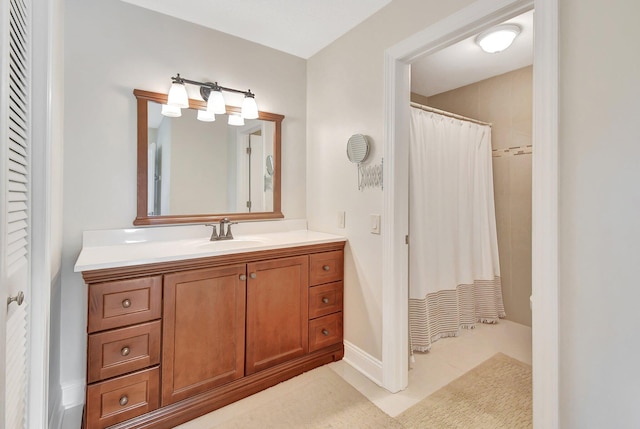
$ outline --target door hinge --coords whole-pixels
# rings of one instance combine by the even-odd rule
[[[246,203],[246,207],[250,209],[251,209],[252,205],[251,201],[247,201]]]
[[[405,244],[408,245],[409,243],[409,235],[405,235]]]
[[[247,155],[251,155],[252,153],[252,149],[251,147],[247,147],[246,150]]]

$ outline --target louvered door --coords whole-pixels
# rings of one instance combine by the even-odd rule
[[[4,350],[0,354],[0,362],[3,366],[3,376],[0,380],[0,403],[4,405],[0,422],[7,429],[17,429],[25,427],[27,341],[29,284],[30,200],[30,122],[30,21],[29,0],[5,0],[0,3],[0,40],[1,44],[0,91],[0,186],[1,196],[0,225],[2,236],[0,243],[0,293],[8,298],[0,313],[0,328],[2,332]]]

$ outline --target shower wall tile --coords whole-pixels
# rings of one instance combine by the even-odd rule
[[[492,147],[494,151],[493,168],[497,231],[504,302],[508,319],[531,327],[531,313],[529,305],[531,290],[531,161],[532,127],[532,65],[470,85],[440,94],[425,97],[412,93],[412,101],[480,120],[492,123]],[[518,156],[518,152],[529,152]],[[515,151],[508,148],[520,148]]]
[[[511,320],[524,324],[530,324],[531,314],[529,303],[529,297],[531,293],[531,260],[532,256],[531,241],[532,200],[531,202],[532,171],[531,154],[515,155],[508,158],[511,164],[509,181],[510,187],[511,237],[511,253],[512,275],[511,279],[513,293],[510,305],[514,310]]]
[[[455,113],[472,118],[483,120],[479,115],[477,100],[479,96],[479,88],[475,85],[470,85],[446,92],[441,94],[428,97],[428,105],[435,108]]]
[[[532,67],[528,67],[512,72],[512,98],[511,102],[512,108],[512,130],[517,133],[528,136],[530,141],[532,134],[533,96],[532,75]]]

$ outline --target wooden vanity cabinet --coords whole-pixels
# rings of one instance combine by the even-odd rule
[[[89,288],[87,399],[83,424],[85,428],[171,428],[314,368],[341,359],[344,353],[342,338],[342,317],[343,241],[323,244],[119,268],[85,271],[83,276]]]

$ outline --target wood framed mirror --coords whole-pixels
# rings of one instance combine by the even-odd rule
[[[245,121],[241,126],[228,125],[228,115],[240,115],[240,107],[226,106],[226,115],[216,115],[215,122],[203,122],[196,119],[198,110],[206,110],[206,101],[189,99],[189,109],[182,109],[181,117],[169,117],[161,115],[161,108],[167,101],[167,94],[151,92],[135,89],[134,94],[137,100],[137,214],[133,225],[155,225],[215,222],[225,217],[235,220],[253,220],[283,218],[281,210],[281,125],[284,115],[260,111],[258,119]],[[267,165],[271,166],[271,172],[267,171]]]

